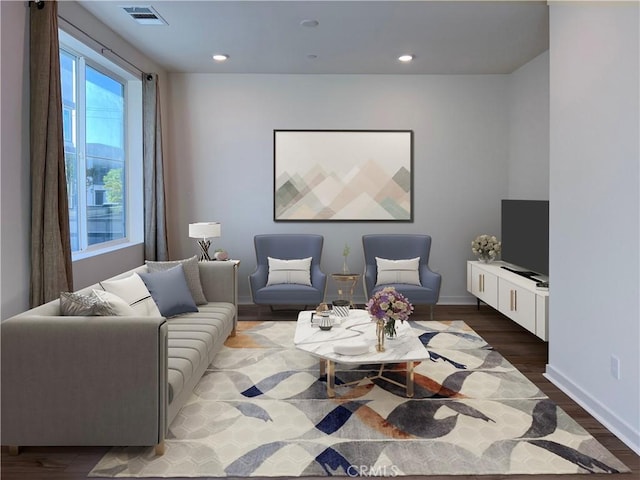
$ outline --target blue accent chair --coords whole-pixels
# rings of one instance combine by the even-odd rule
[[[375,292],[387,286],[392,286],[401,293],[414,305],[430,304],[430,315],[433,320],[433,306],[438,302],[441,283],[441,275],[431,270],[428,265],[431,243],[431,236],[416,234],[372,234],[362,236],[365,265],[363,283],[366,299],[370,298]],[[377,278],[377,266],[376,257],[393,260],[409,259],[419,257],[419,277],[421,285],[414,285],[401,283],[395,284],[385,284],[376,286]]]
[[[263,234],[254,236],[254,241],[257,263],[256,270],[248,276],[253,303],[260,305],[295,305],[316,306],[324,301],[327,279],[327,275],[320,270],[320,263],[324,239],[322,235],[312,234]],[[310,270],[311,286],[295,284],[278,284],[267,286],[269,270],[268,257],[285,260],[298,259],[312,257]]]

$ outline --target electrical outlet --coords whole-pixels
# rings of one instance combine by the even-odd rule
[[[617,356],[612,354],[610,358],[610,372],[613,377],[618,380],[621,378],[620,367],[620,360]]]

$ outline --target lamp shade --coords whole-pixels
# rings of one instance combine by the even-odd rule
[[[198,222],[189,224],[189,237],[194,238],[199,238],[203,239],[207,238],[220,237],[221,231],[221,226],[219,222]]]

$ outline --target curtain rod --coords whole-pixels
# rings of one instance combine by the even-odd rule
[[[144,75],[147,80],[151,80],[153,77],[152,75],[139,68],[139,67],[120,55],[104,44],[68,20],[58,14],[58,18],[90,39],[101,47],[101,54],[107,52],[116,57],[130,66],[137,70],[140,74]]]

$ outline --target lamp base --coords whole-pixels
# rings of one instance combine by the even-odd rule
[[[198,240],[197,242],[200,248],[200,255],[199,260],[202,261],[210,261],[212,260],[209,255],[208,251],[211,243],[209,240]]]

